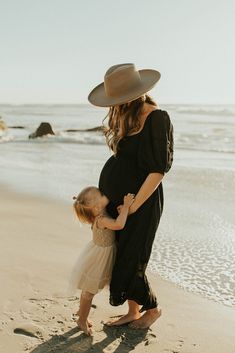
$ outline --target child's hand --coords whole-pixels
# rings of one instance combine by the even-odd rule
[[[134,196],[136,195],[129,193],[128,194],[124,196],[124,206],[128,207],[129,208],[132,204],[134,201]]]

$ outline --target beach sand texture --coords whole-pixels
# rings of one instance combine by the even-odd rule
[[[1,269],[0,314],[0,353],[18,353],[25,352],[40,353],[59,352],[64,353],[87,352],[110,352],[123,353],[134,351],[138,352],[171,353],[235,353],[235,320],[234,309],[185,291],[171,283],[149,274],[150,281],[157,294],[163,313],[162,317],[148,330],[143,331],[130,329],[126,326],[118,328],[104,326],[103,322],[110,317],[124,314],[126,310],[126,305],[119,307],[111,307],[108,303],[108,291],[105,290],[95,297],[90,317],[93,322],[94,332],[92,337],[87,337],[77,329],[73,313],[77,311],[79,303],[78,298],[66,295],[69,274],[80,249],[91,237],[89,227],[84,226],[80,227],[72,211],[71,206],[58,202],[27,196],[14,192],[2,187],[0,191],[0,205],[1,223],[0,232],[1,240],[0,257]]]

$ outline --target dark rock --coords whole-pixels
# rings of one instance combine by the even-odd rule
[[[50,124],[46,122],[42,122],[34,133],[30,134],[29,137],[30,139],[33,138],[41,137],[49,134],[50,135],[55,135],[55,133],[54,133]]]

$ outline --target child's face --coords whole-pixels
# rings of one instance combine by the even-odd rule
[[[99,190],[100,196],[100,204],[104,209],[109,203],[109,199],[100,191]]]
[[[92,199],[92,204],[94,207],[95,208],[100,211],[101,210],[102,210],[108,205],[109,201],[109,199],[98,189],[96,190],[92,190],[91,195],[90,195]]]
[[[104,208],[108,205],[109,201],[107,197],[99,190],[97,190],[97,196],[96,200],[97,206],[103,209]]]

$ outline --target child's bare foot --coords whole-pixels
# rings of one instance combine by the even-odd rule
[[[127,314],[120,317],[119,319],[111,321],[106,322],[105,325],[110,326],[120,326],[125,324],[128,323],[132,322],[134,320],[138,320],[140,317],[141,316],[139,312],[134,312],[136,313],[127,313]]]
[[[129,327],[136,329],[146,329],[150,327],[161,315],[163,310],[156,308],[148,310],[147,310],[145,314],[138,319],[134,321],[129,324]]]
[[[79,319],[76,322],[78,326],[86,335],[91,336],[92,334],[92,330],[89,326],[87,321],[85,322],[84,322]]]
[[[89,327],[92,327],[93,325],[93,323],[89,320],[87,320],[87,323]],[[73,315],[79,316],[79,310]]]

